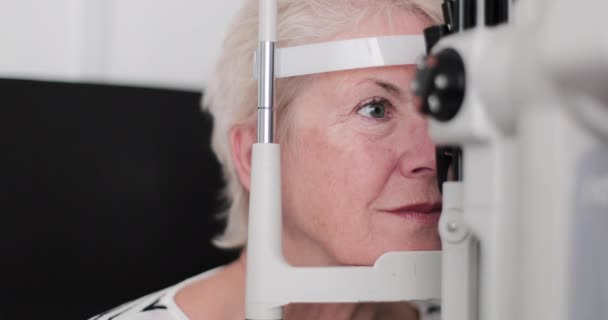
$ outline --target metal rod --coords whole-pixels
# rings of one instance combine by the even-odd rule
[[[257,139],[257,143],[274,143],[274,46],[274,42],[270,41],[260,41],[258,49],[258,116]]]

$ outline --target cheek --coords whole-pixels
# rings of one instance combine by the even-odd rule
[[[336,178],[342,191],[339,198],[347,204],[356,201],[365,203],[357,205],[368,207],[379,195],[382,191],[387,181],[394,170],[396,163],[396,153],[385,145],[372,141],[366,138],[360,138],[356,137],[344,137],[338,141],[334,141],[331,152],[332,156],[335,160],[331,162],[332,172],[328,173]]]
[[[304,233],[317,242],[339,261],[345,260],[339,256],[352,254],[352,249],[360,248],[361,244],[369,241],[374,231],[370,206],[381,193],[396,164],[396,152],[387,145],[353,134],[349,134],[346,130],[338,131],[300,128],[299,138],[284,150],[284,179],[286,223],[296,230]]]
[[[316,180],[316,188],[331,195],[326,205],[334,209],[346,209],[351,213],[331,212],[336,215],[345,214],[352,216],[356,214],[364,215],[362,210],[379,195],[394,169],[397,163],[397,152],[391,147],[389,142],[371,138],[365,135],[341,126],[313,128],[302,133],[297,154],[298,162],[302,163],[307,170],[306,177]]]

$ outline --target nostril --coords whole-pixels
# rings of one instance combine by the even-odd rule
[[[434,174],[434,170],[432,168],[428,167],[420,167],[413,169],[411,172],[416,175],[423,175],[430,174]]]

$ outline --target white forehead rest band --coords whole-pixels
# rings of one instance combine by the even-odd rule
[[[386,66],[415,64],[418,59],[425,54],[425,43],[423,35],[400,35],[394,36],[375,37],[317,43],[313,44],[275,49],[275,78],[279,78],[362,68]]]

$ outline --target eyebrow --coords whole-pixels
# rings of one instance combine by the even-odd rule
[[[395,95],[402,97],[407,97],[409,94],[397,86],[391,83],[377,79],[378,78],[367,78],[358,83],[360,84],[366,82],[370,82],[382,88],[388,92]]]
[[[373,80],[375,84],[392,93],[397,95],[402,96],[404,95],[401,89],[398,87],[390,83],[385,82],[377,80]]]

